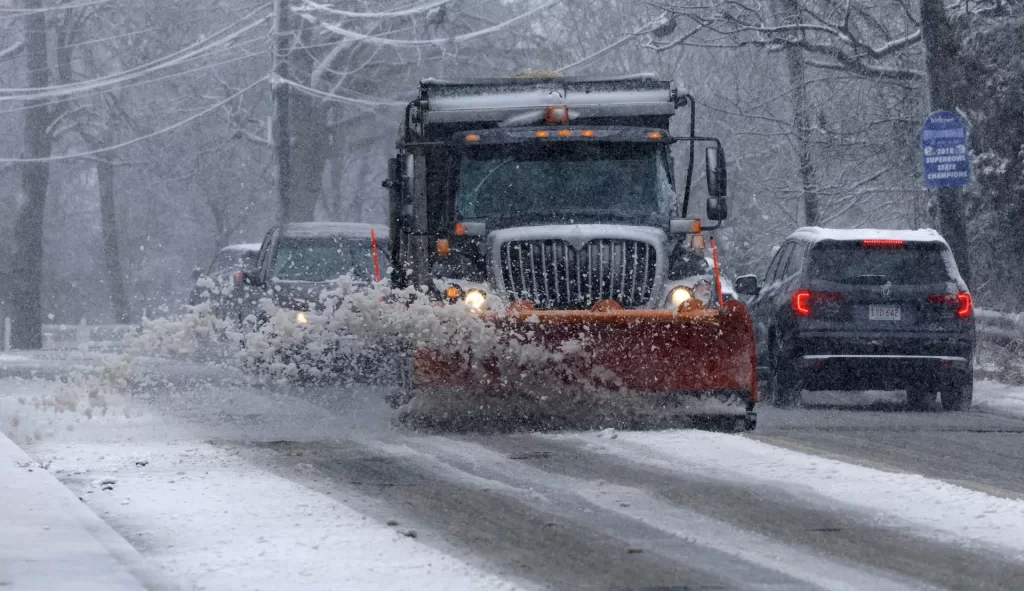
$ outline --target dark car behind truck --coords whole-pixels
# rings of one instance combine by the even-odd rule
[[[760,286],[753,275],[737,279],[737,292],[754,296],[750,303],[756,333],[759,373],[764,377],[765,393],[782,406],[799,402],[801,390],[906,390],[910,407],[921,410],[930,406],[939,392],[944,410],[967,410],[971,405],[973,386],[974,321],[971,297],[945,241],[935,231],[833,230],[806,227],[791,234],[776,253]]]

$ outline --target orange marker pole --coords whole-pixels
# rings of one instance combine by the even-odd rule
[[[712,254],[714,270],[715,286],[718,299],[718,303],[720,308],[724,306],[724,301],[721,284],[719,266],[717,256],[717,249],[716,249],[714,237],[710,237],[710,242]]]
[[[379,265],[378,253],[376,236],[374,227],[370,229],[371,243],[375,279],[376,283],[381,281]]]

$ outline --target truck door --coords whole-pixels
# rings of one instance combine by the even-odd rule
[[[388,160],[388,175],[383,184],[389,193],[389,253],[392,269],[391,283],[393,287],[400,288],[406,287],[405,261],[402,255],[403,246],[406,241],[408,229],[403,227],[403,209],[407,200],[405,198],[406,186],[404,170],[404,156],[400,154]]]

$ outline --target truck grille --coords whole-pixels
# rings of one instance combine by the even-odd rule
[[[509,241],[500,246],[502,278],[509,300],[528,300],[539,309],[585,309],[602,299],[616,300],[626,308],[643,307],[651,298],[655,279],[656,263],[656,251],[654,246],[641,241],[622,239],[597,239],[586,243],[578,250],[564,240]]]

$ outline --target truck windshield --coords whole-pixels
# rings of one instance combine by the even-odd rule
[[[370,281],[374,280],[373,254],[370,240],[361,240],[322,238],[284,238],[279,245],[274,262],[274,277],[279,280],[321,282],[334,280],[350,274],[355,280]],[[387,243],[378,239],[378,263],[382,271],[387,268]]]
[[[459,176],[458,213],[461,219],[518,218],[541,219],[550,217],[553,221],[568,222],[605,217],[657,223],[667,218],[675,197],[666,175],[661,145],[566,142],[539,146],[507,145],[474,148],[463,157]]]

